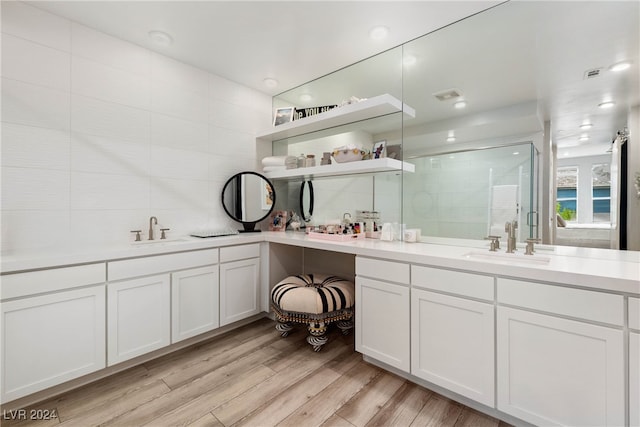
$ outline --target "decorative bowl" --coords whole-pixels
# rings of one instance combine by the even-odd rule
[[[343,163],[357,161],[362,160],[365,154],[364,150],[356,149],[343,149],[341,150],[334,150],[332,153],[334,160],[339,163]]]

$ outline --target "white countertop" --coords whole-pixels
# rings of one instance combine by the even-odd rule
[[[581,248],[541,246],[532,257],[523,255],[521,248],[516,254],[491,253],[486,249],[487,242],[459,241],[463,246],[450,244],[453,240],[445,240],[433,243],[386,242],[374,239],[362,239],[357,241],[339,242],[312,239],[303,233],[285,232],[260,232],[204,239],[191,237],[166,242],[133,245],[128,243],[119,246],[96,248],[62,248],[55,252],[2,255],[1,274],[7,274],[22,271],[139,257],[259,242],[268,242],[429,265],[439,267],[451,268],[501,276],[572,285],[582,287],[640,295],[640,252]]]

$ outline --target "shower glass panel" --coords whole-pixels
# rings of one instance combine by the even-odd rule
[[[489,235],[505,236],[504,226],[507,221],[518,221],[518,241],[537,236],[537,223],[535,191],[536,186],[535,165],[537,151],[531,142],[517,145],[447,153],[418,157],[408,160],[415,165],[415,173],[403,175],[403,221],[408,228],[420,228],[423,236],[474,239],[482,239]]]

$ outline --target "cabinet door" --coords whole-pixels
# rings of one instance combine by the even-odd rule
[[[625,423],[625,394],[623,340],[623,331],[615,329],[499,306],[497,322],[498,409],[536,425],[619,426]]]
[[[413,288],[411,298],[411,374],[491,407],[494,407],[494,383],[495,379],[494,360],[494,305],[430,292]]]
[[[163,347],[170,344],[170,274],[163,274],[154,276],[108,284],[108,365],[110,366]]]
[[[356,350],[366,355],[409,373],[410,367],[410,343],[409,324],[410,320],[409,311],[410,302],[409,297],[409,287],[364,278],[356,277]]]
[[[630,389],[629,394],[629,404],[630,426],[635,427],[640,427],[640,333],[630,332],[629,337],[629,385]]]
[[[212,266],[172,273],[171,278],[172,300],[172,343],[212,330],[219,327],[219,291],[218,266]]]
[[[102,285],[93,287],[10,301],[1,304],[2,318],[2,402],[6,402],[106,367],[105,366],[105,287]]]
[[[223,326],[251,316],[260,312],[259,295],[259,257],[245,260],[220,264],[220,325]]]

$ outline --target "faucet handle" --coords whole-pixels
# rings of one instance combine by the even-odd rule
[[[136,241],[141,241],[141,237],[140,232],[141,234],[142,230],[132,230],[131,233],[136,233],[135,240]]]
[[[161,231],[161,235],[160,239],[166,239],[166,236],[165,231],[167,231],[171,229],[169,228],[161,228],[160,231]]]
[[[491,235],[488,236],[483,239],[487,240],[491,240],[490,245],[490,251],[495,251],[500,248],[500,243],[499,238],[500,240],[501,236]]]
[[[526,241],[525,255],[533,255],[534,251],[534,243],[540,243],[541,240],[536,238],[527,238]]]

